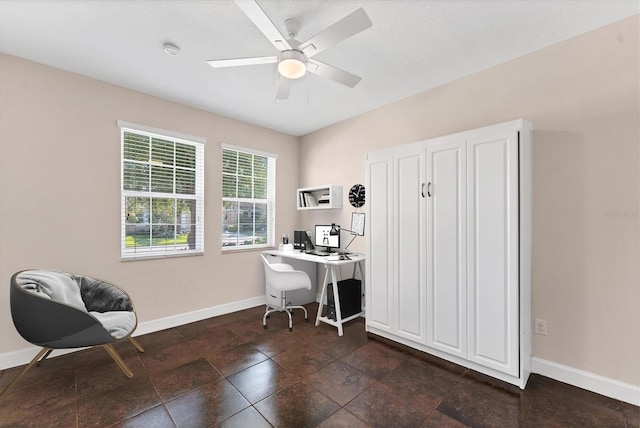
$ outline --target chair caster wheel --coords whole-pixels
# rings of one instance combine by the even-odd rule
[[[267,325],[263,325],[263,327],[265,330],[269,327]]]
[[[292,328],[289,328],[289,332],[292,332]]]
[[[309,322],[309,318],[305,318],[305,322],[308,323]]]

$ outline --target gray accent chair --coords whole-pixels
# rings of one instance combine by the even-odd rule
[[[140,353],[145,351],[131,336],[137,325],[137,319],[132,301],[129,295],[115,284],[85,276],[50,270],[36,269],[17,272],[11,277],[10,292],[10,302],[12,318],[17,331],[27,341],[43,348],[35,357],[0,394],[4,395],[34,364],[43,362],[54,349],[65,349],[98,346],[102,346],[129,379],[134,375],[114,348],[113,343],[123,340],[129,340]]]

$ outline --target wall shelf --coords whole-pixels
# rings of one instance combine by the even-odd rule
[[[320,186],[301,188],[297,189],[296,199],[297,209],[300,210],[338,209],[342,209],[342,186],[338,185],[323,185],[325,186]]]

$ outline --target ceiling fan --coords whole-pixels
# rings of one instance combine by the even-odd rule
[[[358,9],[344,18],[302,43],[295,39],[300,27],[300,23],[294,19],[285,20],[284,27],[288,37],[283,36],[255,0],[235,0],[235,2],[254,24],[281,53],[277,56],[223,59],[206,61],[213,68],[265,64],[277,64],[278,74],[278,85],[276,99],[281,100],[287,99],[294,81],[309,72],[325,77],[352,88],[360,81],[361,77],[316,60],[313,57],[331,46],[360,32],[372,26],[371,21],[362,7]]]

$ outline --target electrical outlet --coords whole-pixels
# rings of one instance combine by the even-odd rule
[[[534,330],[536,334],[545,335],[547,335],[547,321],[545,320],[535,319]]]

